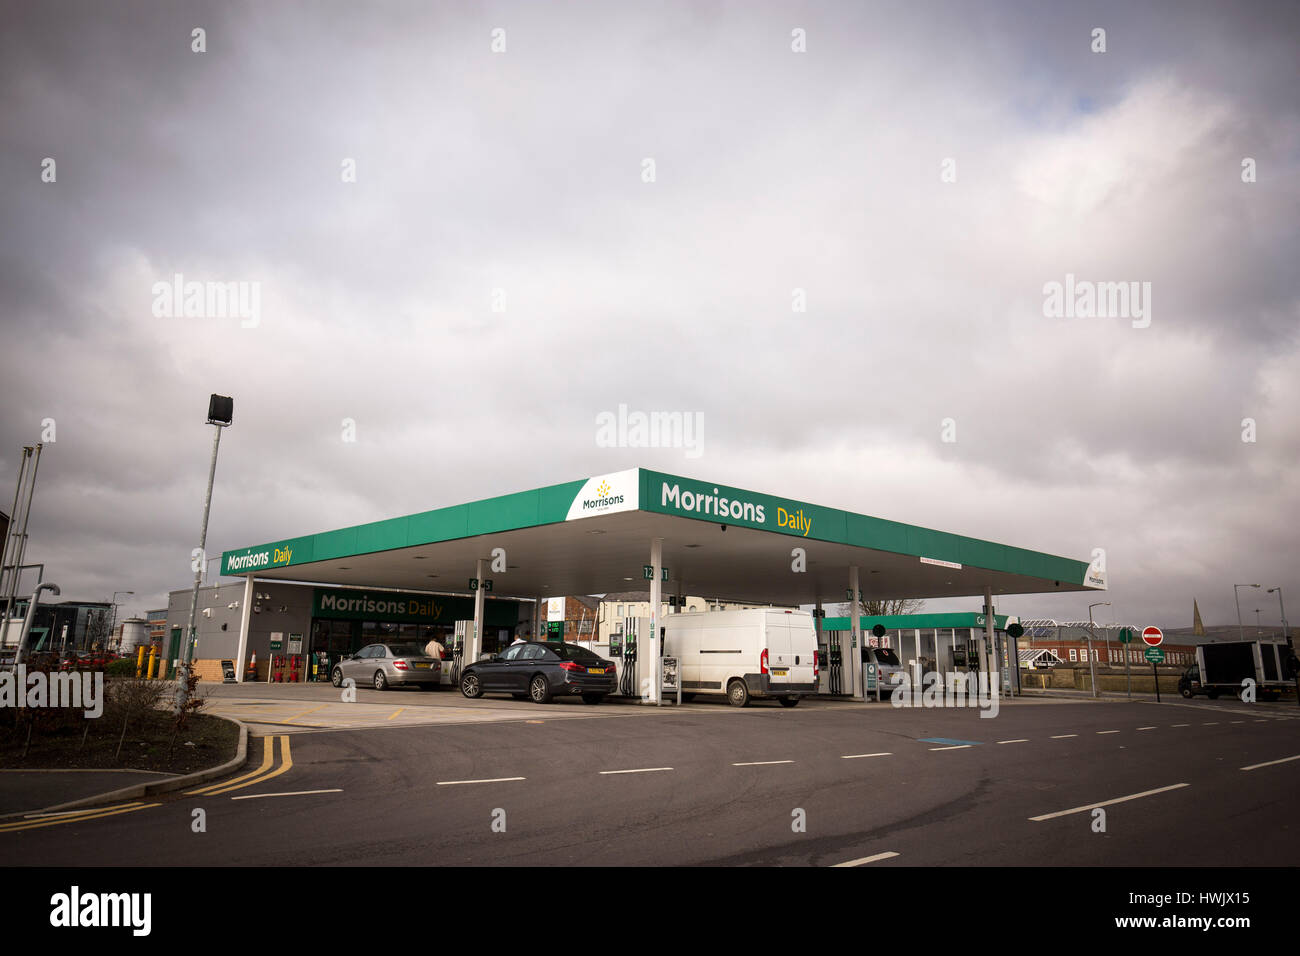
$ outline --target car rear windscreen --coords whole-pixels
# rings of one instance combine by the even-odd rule
[[[393,657],[421,657],[426,656],[423,647],[415,644],[400,644],[396,645],[387,645]]]
[[[577,645],[565,643],[549,644],[547,648],[563,660],[574,661],[602,660],[598,655],[586,648]]]
[[[890,666],[901,666],[898,658],[892,649],[877,648],[873,649],[876,657],[877,663]]]

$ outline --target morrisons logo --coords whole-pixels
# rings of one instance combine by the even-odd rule
[[[582,505],[584,510],[609,506],[624,503],[624,495],[610,495],[611,488],[607,481],[602,480],[595,490],[597,497],[583,500]]]

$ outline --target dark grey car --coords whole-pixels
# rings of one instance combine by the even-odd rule
[[[441,660],[427,655],[419,644],[385,643],[368,645],[336,664],[331,671],[331,682],[338,688],[348,678],[353,679],[357,686],[372,686],[377,690],[384,690],[392,686],[414,685],[429,690],[436,690],[440,684]]]
[[[555,696],[581,695],[584,702],[595,704],[614,691],[617,684],[616,666],[580,645],[556,642],[519,642],[488,660],[475,662],[464,669],[460,679],[461,692],[468,698],[477,698],[486,693],[505,692],[520,700],[529,699],[536,703],[547,703]]]

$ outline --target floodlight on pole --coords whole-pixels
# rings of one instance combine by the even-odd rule
[[[233,419],[233,398],[213,393],[210,397],[207,423],[214,426],[214,436],[197,557],[191,562],[195,574],[188,628],[185,636],[179,673],[180,685],[177,697],[177,713],[182,712],[188,700],[189,673],[193,648],[196,638],[195,632],[198,594],[205,570],[206,538],[221,432],[223,428],[229,426]]]

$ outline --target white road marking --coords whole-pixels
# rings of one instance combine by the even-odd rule
[[[1115,734],[1121,732],[1117,730],[1108,730],[1106,731],[1101,731],[1097,732],[1098,735]]]
[[[968,744],[964,745],[960,745],[939,747],[929,748],[931,752],[959,749],[968,749],[971,745]]]
[[[1028,738],[1022,738],[1018,739],[1013,739],[998,741],[997,744],[1006,744],[1024,742],[1028,742]]]
[[[1245,722],[1242,720],[1236,720],[1228,722],[1231,724],[1240,724]]]
[[[268,797],[278,797],[327,793],[344,792],[339,788],[328,789],[288,792],[246,795],[230,797],[233,800],[239,800],[256,799]]]
[[[883,752],[881,753],[858,754],[854,755],[842,755],[841,759],[853,759],[888,756],[893,754],[890,752]]]
[[[1144,797],[1178,789],[1188,787],[1186,782],[1109,800],[1092,803],[1074,808],[1029,818],[1032,822],[1037,822],[1086,811],[1096,808],[1138,799]]]
[[[795,762],[792,760],[777,760],[775,761],[763,761],[753,762],[733,763],[732,766],[756,766],[762,765],[789,764]]]
[[[1066,734],[1062,735],[1054,735],[1049,739],[1063,739],[1077,737],[1077,734]]]
[[[1299,755],[1262,763],[1239,768],[1239,770],[1248,771],[1264,767],[1271,766],[1300,759]]]
[[[1191,725],[1187,723],[1181,723],[1177,724],[1171,725],[1171,727],[1186,727]]]
[[[1146,726],[1137,728],[1138,731],[1142,731],[1154,729],[1158,729],[1157,726]]]
[[[440,781],[435,785],[451,785],[470,784],[500,782],[519,781],[525,780],[525,777],[508,777],[506,778],[499,778],[468,780]]]
[[[656,772],[674,770],[670,767],[660,767],[658,768],[643,768],[637,769],[615,770],[600,771],[600,775],[626,774],[631,773]]]
[[[1201,725],[1206,726],[1216,725],[1219,723],[1216,721],[1214,722],[1205,722]]]
[[[835,867],[853,867],[899,856],[897,852],[891,851],[832,865]]]

